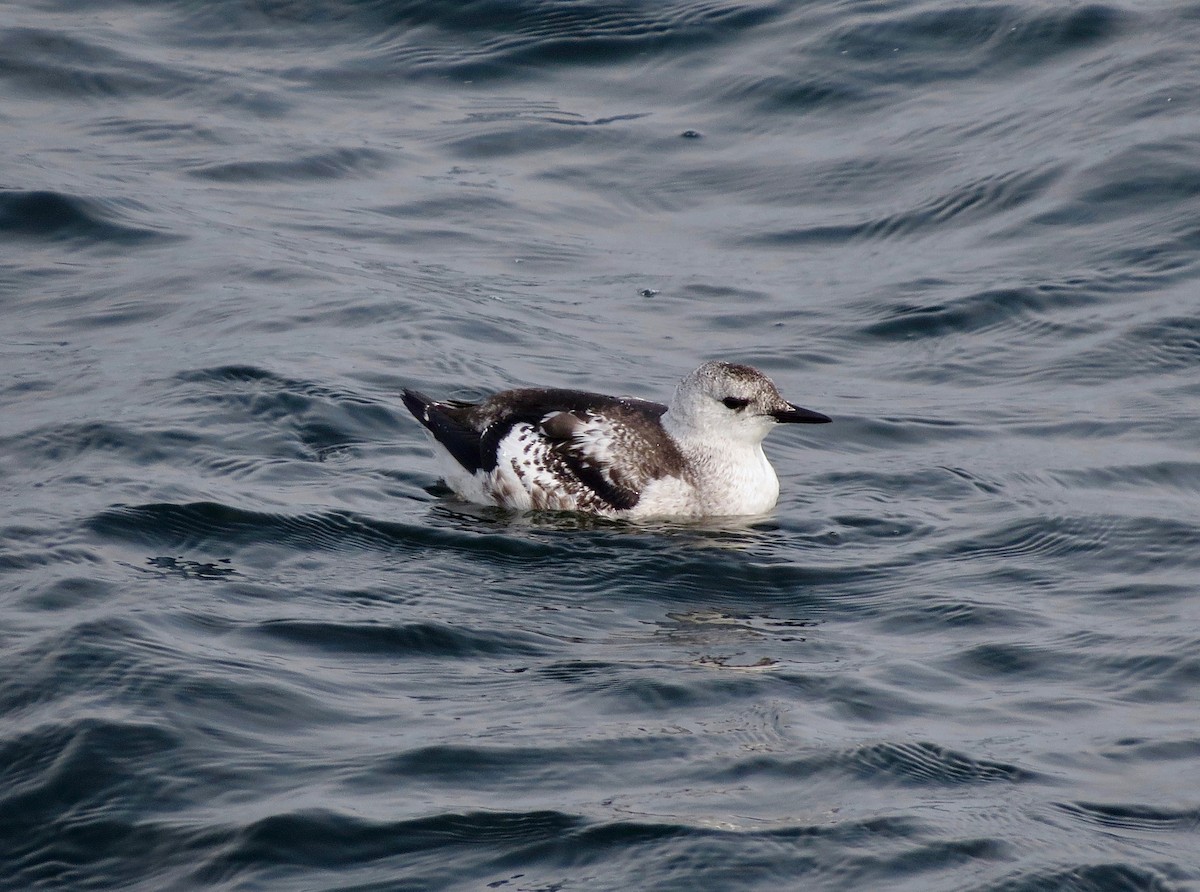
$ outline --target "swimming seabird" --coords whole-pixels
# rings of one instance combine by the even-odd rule
[[[564,389],[517,389],[500,392],[476,403],[455,400],[435,401],[416,391],[404,389],[403,402],[430,435],[447,485],[466,501],[520,510],[539,509],[574,511],[620,518],[670,517],[687,518],[760,514],[773,508],[778,498],[779,481],[760,444],[776,423],[828,423],[830,417],[786,402],[768,376],[747,365],[712,360],[682,379],[669,406],[649,401]]]

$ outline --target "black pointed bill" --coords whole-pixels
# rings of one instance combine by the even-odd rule
[[[789,409],[772,412],[771,414],[779,423],[803,423],[814,424],[829,423],[833,420],[828,416],[821,413],[789,404]]]

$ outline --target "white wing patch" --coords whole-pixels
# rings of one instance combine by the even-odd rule
[[[625,511],[637,504],[642,486],[648,481],[647,474],[638,472],[639,442],[626,428],[601,415],[583,412],[556,411],[547,413],[536,425],[519,421],[497,444],[496,467],[485,476],[484,487],[497,503],[519,509],[578,510],[609,514]]]
[[[576,510],[579,506],[579,482],[564,477],[559,468],[561,461],[554,453],[551,443],[530,423],[518,423],[497,444],[496,467],[488,475],[485,486],[498,504],[521,510]]]

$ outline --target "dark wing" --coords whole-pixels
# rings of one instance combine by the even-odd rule
[[[538,427],[560,469],[576,479],[603,505],[618,510],[627,510],[635,506],[640,498],[642,488],[649,478],[634,456],[622,449],[621,444],[632,439],[623,435],[623,430],[610,416],[576,410],[553,412],[543,417]]]
[[[602,504],[591,506],[627,510],[637,504],[646,485],[658,477],[683,474],[683,461],[676,445],[666,434],[659,421],[667,408],[660,404],[639,400],[567,392],[561,398],[543,404],[540,416],[531,421],[549,447],[562,470],[580,482]]]
[[[541,437],[556,474],[573,478],[599,503],[580,507],[626,510],[637,505],[642,488],[653,479],[669,475],[682,476],[684,464],[675,444],[658,423],[668,407],[654,402],[561,389],[521,389],[501,392],[479,403],[435,402],[417,392],[404,390],[404,402],[414,415],[467,471],[495,470],[500,445],[517,424],[528,424]]]

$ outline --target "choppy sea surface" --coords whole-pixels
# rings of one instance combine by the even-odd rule
[[[1088,890],[1200,890],[1200,2],[633,0],[165,0],[10,0],[0,13],[0,889],[13,890]],[[796,402],[834,416],[833,425],[776,431],[765,444],[783,483],[777,511],[747,523],[629,525],[473,508],[450,497],[399,388],[466,398],[511,385],[552,384],[666,400],[679,377],[709,357],[757,364]]]

